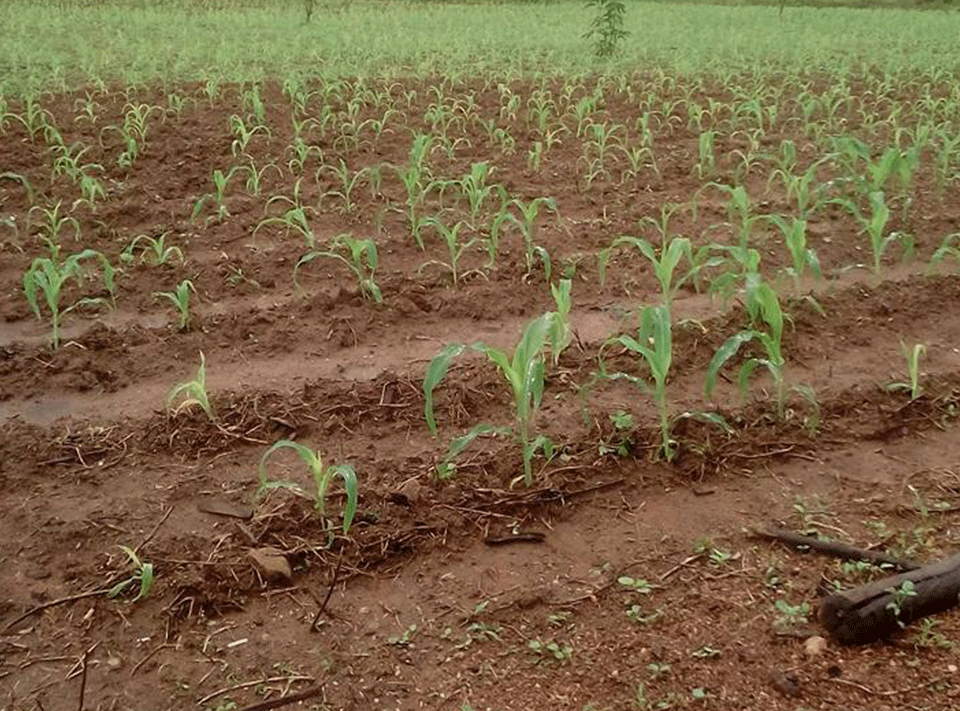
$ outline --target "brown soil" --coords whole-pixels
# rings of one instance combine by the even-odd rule
[[[960,708],[956,648],[960,618],[949,613],[883,644],[805,654],[822,580],[850,587],[871,573],[752,538],[748,529],[773,522],[920,559],[936,559],[956,548],[960,457],[955,420],[960,404],[960,276],[925,272],[926,261],[960,219],[955,185],[940,194],[928,159],[917,177],[908,211],[894,210],[890,226],[914,235],[918,261],[901,266],[888,254],[882,279],[847,267],[870,260],[866,239],[838,206],[823,207],[810,221],[810,239],[830,280],[802,284],[817,300],[783,298],[791,320],[784,338],[789,382],[814,387],[819,408],[792,394],[783,420],[776,417],[763,377],[743,403],[731,375],[707,401],[702,378],[716,348],[747,322],[743,307],[685,289],[676,297],[675,355],[668,391],[671,413],[712,409],[725,415],[730,432],[686,418],[677,422],[678,457],[662,462],[652,402],[625,382],[597,382],[597,352],[610,335],[633,328],[633,309],[660,299],[651,269],[634,255],[615,255],[601,286],[595,255],[621,233],[656,235],[637,221],[669,202],[699,201],[698,213],[680,212],[671,227],[697,244],[733,240],[722,195],[692,175],[699,135],[680,108],[654,132],[658,169],[620,178],[628,162],[618,153],[608,174],[588,186],[574,119],[535,173],[526,161],[538,133],[528,102],[540,86],[512,83],[522,100],[515,118],[501,117],[497,84],[444,82],[444,91],[511,129],[515,151],[491,144],[480,124],[453,124],[449,137],[463,139],[451,157],[437,149],[427,161],[435,177],[456,178],[484,159],[512,197],[554,196],[561,218],[541,217],[536,238],[552,255],[555,275],[576,268],[571,319],[577,338],[549,374],[538,426],[559,446],[555,459],[536,461],[534,486],[522,486],[519,446],[504,438],[485,438],[464,454],[451,481],[434,477],[449,440],[481,421],[509,425],[512,402],[494,367],[475,356],[459,360],[437,392],[438,439],[423,424],[424,366],[446,343],[478,341],[510,348],[528,321],[554,305],[543,273],[526,274],[520,234],[508,227],[496,267],[455,287],[425,260],[445,258],[445,247],[428,231],[426,256],[413,243],[402,213],[403,187],[386,168],[379,197],[362,181],[346,215],[329,174],[309,157],[300,190],[319,244],[343,231],[377,239],[383,304],[365,302],[349,272],[330,261],[313,262],[291,281],[304,240],[258,222],[283,210],[269,197],[294,194],[289,98],[274,84],[262,91],[271,135],[255,135],[245,151],[260,167],[273,160],[258,197],[248,194],[239,175],[229,184],[223,221],[209,203],[196,221],[189,218],[196,199],[213,188],[211,173],[249,160],[232,155],[231,115],[247,116],[239,87],[226,87],[212,107],[197,85],[176,88],[189,102],[181,115],[151,113],[146,145],[130,171],[117,166],[118,132],[127,104],[167,105],[160,89],[91,91],[99,106],[96,124],[76,120],[84,92],[41,99],[66,142],[93,146],[83,159],[101,164],[106,197],[92,210],[66,175],[51,179],[53,159],[43,139],[7,121],[3,170],[26,176],[48,210],[56,204],[79,221],[62,234],[62,254],[97,248],[114,263],[136,234],[165,235],[187,255],[184,264],[127,264],[119,275],[115,311],[81,307],[66,318],[61,349],[50,351],[47,325],[32,318],[20,281],[32,259],[44,254],[42,219],[17,181],[0,179],[0,217],[12,216],[19,229],[0,231],[0,555],[7,565],[0,575],[0,709],[238,709],[322,683],[321,694],[290,709],[761,709]],[[405,163],[413,132],[427,132],[435,82],[366,86],[349,82],[328,97],[333,128],[304,132],[331,165],[342,157],[350,168]],[[361,505],[349,535],[335,534],[310,503],[281,490],[257,499],[257,466],[267,445],[293,438],[358,471]],[[368,91],[388,90],[399,109],[378,140],[367,124],[357,144],[336,135],[352,99]],[[795,140],[804,167],[822,151],[798,129],[799,106],[785,97],[759,149],[773,155],[784,138]],[[196,409],[167,410],[166,393],[194,374],[203,351],[215,422]],[[156,585],[144,600],[98,594],[129,574],[123,544],[156,566]],[[634,142],[640,79],[621,88],[607,83],[598,117],[626,125],[628,144]],[[744,181],[759,212],[790,213],[792,205],[763,162]],[[282,550],[293,568],[292,583],[269,583],[252,567],[247,551],[267,545]],[[178,332],[169,305],[155,298],[188,277],[196,287],[193,328]],[[901,344],[926,343],[919,398],[886,386],[907,379]],[[747,136],[719,130],[717,181],[730,182]],[[772,280],[790,256],[772,230],[758,224],[764,273]],[[729,101],[733,91],[681,78],[664,98]],[[891,139],[884,128],[863,129],[855,105],[839,114],[847,131],[879,147]],[[208,513],[211,498],[254,513],[248,521]],[[270,471],[288,480],[304,476],[293,457],[278,456]],[[608,346],[607,367],[642,374],[638,362]],[[108,294],[86,283],[68,288],[64,302]],[[446,197],[443,216],[464,220],[466,206]],[[550,86],[561,114],[587,91],[563,99],[560,85]],[[634,426],[619,431],[609,417],[620,409],[633,415]],[[515,531],[543,534],[530,542],[495,545]],[[340,562],[340,570],[315,632],[310,630]],[[906,126],[923,118],[912,102],[898,119]],[[470,250],[465,269],[482,268],[487,254]],[[873,96],[871,107],[897,105],[905,96]],[[623,575],[648,582],[640,591],[617,582]],[[778,600],[799,608],[787,626]],[[328,506],[338,513],[344,500],[336,488]],[[375,113],[362,103],[357,124]]]

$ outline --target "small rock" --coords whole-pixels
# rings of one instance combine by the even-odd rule
[[[269,583],[279,583],[290,584],[292,580],[292,571],[288,561],[281,551],[271,546],[249,550],[247,555],[262,577]]]
[[[951,664],[947,666],[947,671],[951,674],[953,674],[957,672],[958,668],[956,665]]]
[[[772,686],[783,695],[788,697],[795,698],[800,695],[800,688],[794,676],[775,671],[771,679]]]
[[[804,644],[804,650],[808,658],[813,659],[821,655],[827,649],[827,642],[825,638],[818,635],[808,637]]]
[[[415,479],[410,479],[401,486],[398,492],[403,496],[413,505],[417,504],[423,496],[423,486]]]

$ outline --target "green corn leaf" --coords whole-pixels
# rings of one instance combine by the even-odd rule
[[[750,341],[758,335],[755,331],[741,331],[727,339],[716,352],[710,362],[707,372],[705,388],[706,397],[710,397],[715,384],[720,369],[732,358],[737,354],[742,346]]]
[[[446,374],[452,359],[462,354],[466,347],[462,344],[450,344],[431,360],[427,367],[423,386],[425,399],[425,418],[431,433],[436,435],[437,429],[433,407],[433,391]]]
[[[449,479],[455,471],[454,460],[478,438],[487,435],[505,435],[511,432],[510,428],[496,426],[481,422],[465,434],[455,438],[451,441],[443,461],[437,468],[439,479]]]

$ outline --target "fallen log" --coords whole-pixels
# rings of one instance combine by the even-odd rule
[[[827,632],[840,643],[849,645],[870,643],[886,637],[915,621],[950,609],[960,604],[960,553],[949,558],[906,572],[884,578],[825,598],[818,609],[818,619]]]

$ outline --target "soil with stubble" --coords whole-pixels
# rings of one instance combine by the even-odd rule
[[[675,299],[674,357],[668,394],[672,414],[709,410],[723,414],[730,431],[691,418],[676,421],[677,458],[663,462],[653,401],[628,382],[598,379],[598,352],[611,335],[635,330],[634,310],[661,297],[647,262],[622,249],[600,277],[596,255],[620,234],[657,235],[643,217],[660,218],[662,205],[697,200],[698,210],[678,210],[670,228],[698,245],[734,239],[723,194],[695,175],[699,133],[681,110],[653,130],[657,166],[629,176],[624,152],[612,151],[608,173],[589,183],[573,116],[536,172],[527,158],[538,136],[530,98],[549,88],[562,116],[587,90],[563,97],[561,85],[509,84],[522,99],[514,116],[504,113],[496,82],[431,80],[372,85],[349,81],[307,107],[330,107],[330,127],[303,129],[327,165],[382,166],[379,189],[360,179],[347,204],[313,152],[301,172],[291,161],[290,99],[273,83],[262,88],[269,132],[235,148],[230,117],[248,115],[241,86],[225,86],[212,102],[198,85],[179,86],[183,112],[151,110],[145,147],[130,170],[118,167],[119,126],[132,105],[168,106],[160,89],[80,91],[41,99],[67,145],[86,144],[106,195],[91,209],[66,175],[52,177],[53,157],[44,140],[11,120],[3,124],[4,170],[27,178],[38,206],[77,218],[60,233],[62,254],[96,248],[116,264],[135,235],[162,236],[186,256],[159,266],[137,257],[117,274],[116,309],[81,306],[64,319],[62,346],[51,351],[47,322],[34,319],[23,293],[22,273],[47,250],[40,238],[48,220],[16,179],[0,178],[0,214],[16,227],[0,226],[0,615],[0,709],[19,710],[244,709],[318,686],[315,694],[289,709],[547,709],[960,709],[959,618],[949,612],[883,643],[856,648],[817,645],[816,607],[823,590],[856,585],[877,571],[785,548],[751,533],[774,523],[925,561],[948,555],[958,544],[960,361],[960,276],[944,267],[927,273],[926,262],[960,218],[955,184],[940,192],[931,169],[919,171],[908,211],[892,210],[891,227],[914,235],[915,260],[901,265],[892,248],[880,277],[851,266],[870,262],[867,240],[846,210],[829,204],[811,216],[808,233],[826,279],[782,280],[788,382],[814,389],[817,405],[795,392],[778,420],[763,377],[743,401],[732,368],[708,400],[702,380],[715,350],[748,322],[743,306],[683,287]],[[441,87],[455,119],[426,161],[434,177],[459,178],[484,159],[511,198],[554,197],[559,215],[543,210],[535,240],[551,254],[553,277],[573,275],[573,342],[549,371],[537,427],[557,444],[552,461],[536,460],[533,486],[523,486],[520,447],[504,437],[480,439],[460,457],[452,479],[435,478],[448,442],[480,421],[508,426],[513,402],[494,366],[477,355],[457,359],[436,394],[438,438],[424,425],[423,371],[445,343],[479,341],[510,349],[528,321],[555,306],[541,267],[528,274],[519,232],[508,224],[492,269],[485,248],[467,249],[461,283],[428,261],[446,259],[446,246],[428,229],[424,254],[409,236],[402,185],[388,165],[406,165],[413,134],[438,130],[426,122],[437,100],[431,86]],[[295,439],[359,473],[359,508],[348,535],[327,524],[310,502],[282,489],[258,497],[260,457],[278,439]],[[300,175],[299,193],[319,245],[344,232],[377,240],[382,305],[363,300],[351,272],[332,260],[315,260],[292,273],[306,248],[302,237],[261,220],[284,212]],[[799,109],[786,97],[758,150],[773,156],[784,139],[796,141],[799,166],[821,157],[798,123]],[[621,88],[608,82],[598,118],[623,125],[626,145],[635,145],[642,76]],[[792,202],[763,162],[743,179],[758,213],[790,213]],[[250,194],[243,171],[230,178],[222,220],[211,201],[191,220],[195,202],[213,189],[212,172],[252,162],[264,170],[259,195]],[[214,416],[165,404],[171,386],[194,377],[202,350]],[[387,92],[397,109],[378,138],[369,122],[353,137],[336,129],[359,95],[358,124],[376,115],[368,93]],[[155,582],[147,598],[135,602],[136,582],[114,599],[104,593],[132,574],[124,545],[153,565]],[[790,264],[790,254],[769,224],[757,224],[755,238],[769,279]],[[185,279],[195,284],[192,327],[179,332],[170,303],[155,296]],[[747,134],[720,130],[716,181],[730,183]],[[730,101],[731,90],[679,77],[664,98]],[[908,381],[902,344],[925,343],[919,397],[889,384]],[[270,477],[312,484],[289,452],[269,459]],[[272,578],[251,562],[251,549],[279,550],[291,571]],[[470,97],[475,113],[511,130],[512,148],[461,117]],[[424,209],[452,220],[470,217],[449,188]],[[605,367],[641,376],[641,364],[616,346],[603,347]],[[862,130],[853,105],[841,109],[848,133],[881,147],[891,136]],[[108,295],[94,280],[67,287],[63,303]],[[98,104],[96,122],[79,119],[88,91]],[[345,498],[334,484],[327,510],[337,517]]]

